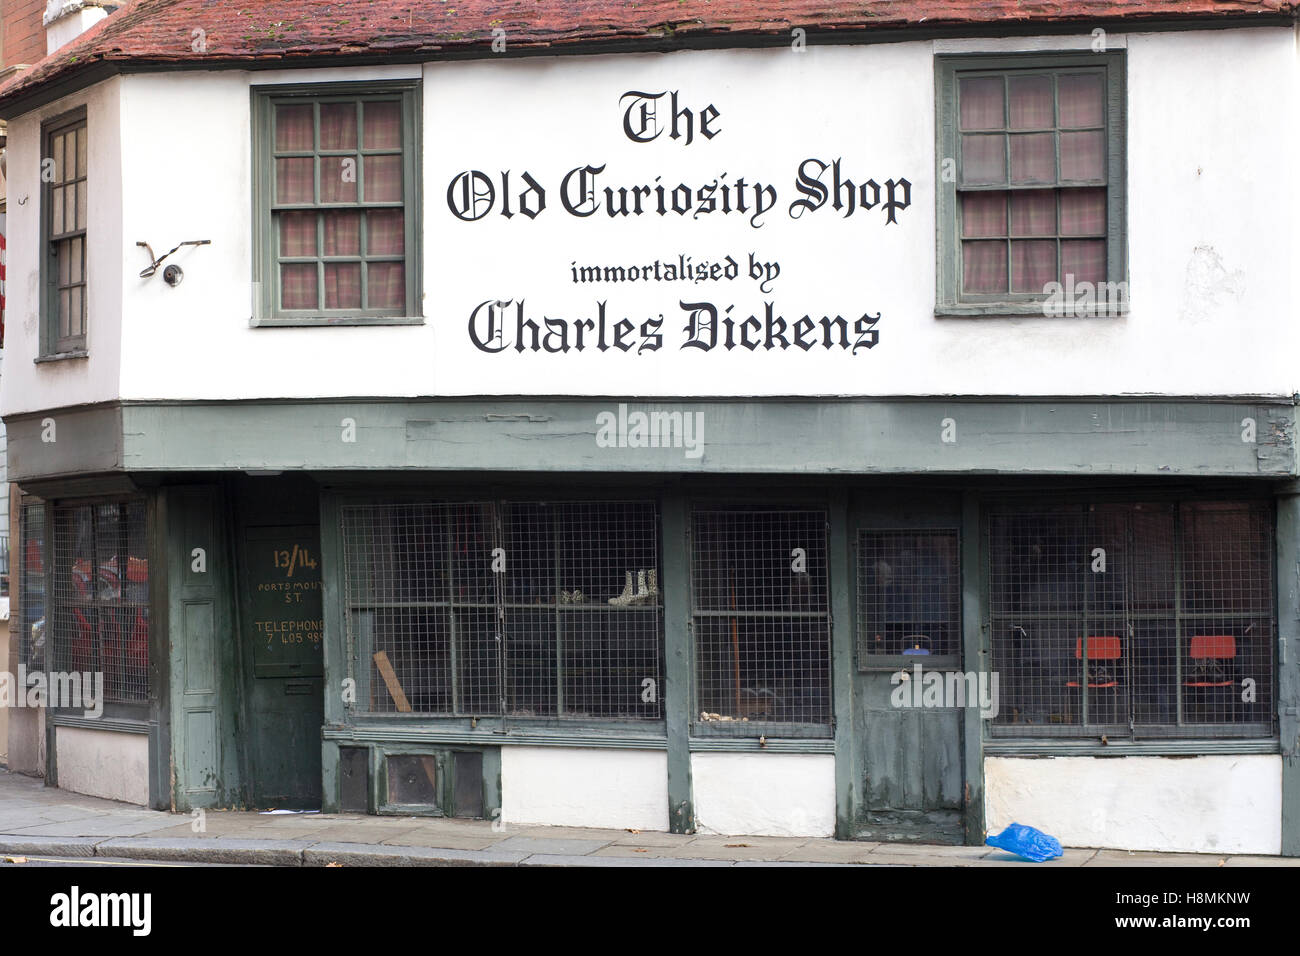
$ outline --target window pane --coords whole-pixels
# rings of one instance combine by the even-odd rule
[[[1066,240],[1061,242],[1061,269],[1063,277],[1073,276],[1075,282],[1097,282],[1104,281],[1106,277],[1106,245],[1104,240],[1086,241]]]
[[[1004,84],[1001,77],[977,77],[961,79],[959,86],[960,112],[960,126],[961,130],[1002,129],[1004,125]]]
[[[85,229],[87,216],[87,185],[84,181],[76,184],[75,189],[76,214],[75,219],[75,229],[80,230]]]
[[[70,289],[70,313],[69,324],[70,334],[76,336],[84,334],[85,330],[85,291],[83,286],[75,286]]]
[[[325,308],[330,309],[361,309],[361,263],[330,263],[325,265]]]
[[[398,155],[364,156],[365,168],[365,202],[379,202],[400,201],[402,197],[402,157]]]
[[[962,183],[968,185],[986,185],[1006,183],[1005,140],[1002,135],[984,136],[962,136]]]
[[[77,238],[69,241],[67,245],[70,263],[68,281],[76,283],[84,282],[83,267],[83,258],[84,238]]]
[[[1103,79],[1100,73],[1086,74],[1066,74],[1059,77],[1060,127],[1103,126]]]
[[[70,248],[73,241],[62,241],[57,244],[56,251],[58,270],[58,285],[63,288],[74,281],[71,276],[71,257]]]
[[[361,252],[360,241],[360,226],[361,212],[332,212],[324,214],[324,256],[359,256]]]
[[[1090,236],[1106,235],[1106,189],[1071,189],[1061,191],[1061,235]]]
[[[317,215],[313,212],[286,212],[277,214],[280,230],[280,257],[316,256],[317,238]]]
[[[325,103],[320,106],[320,150],[356,149],[356,103]]]
[[[1010,129],[1051,129],[1055,126],[1052,84],[1052,77],[1045,75],[1011,77],[1008,82],[1010,101]]]
[[[313,106],[309,104],[296,104],[294,105],[277,105],[275,111],[275,147],[277,151],[308,151],[314,148],[313,136],[314,130]]]
[[[1105,137],[1102,131],[1070,132],[1061,133],[1061,180],[1066,181],[1100,181],[1105,179]]]
[[[404,251],[404,212],[399,209],[370,210],[367,214],[367,225],[368,231],[367,242],[368,254],[372,256],[381,255],[398,255]]]
[[[1005,242],[968,242],[963,242],[963,290],[968,293],[994,293],[1007,291],[1007,247]]]
[[[282,309],[308,309],[317,307],[318,299],[318,276],[316,264],[281,264],[281,291]]]
[[[405,271],[404,264],[399,262],[369,262],[367,277],[368,299],[367,307],[374,309],[402,309],[405,304]]]
[[[1056,241],[1015,241],[1011,242],[1012,292],[1044,293],[1046,285],[1057,279]]]
[[[1013,183],[1052,183],[1056,181],[1055,157],[1055,133],[1036,133],[1010,136],[1011,160],[1011,178]]]
[[[382,102],[368,102],[363,105],[365,130],[364,135],[364,145],[365,149],[401,148],[401,118],[400,103],[396,100]]]
[[[962,218],[962,234],[966,237],[980,237],[1003,236],[1007,235],[1007,194],[1002,192],[975,192],[961,194]]]
[[[87,131],[84,126],[77,131],[76,150],[76,158],[75,175],[79,178],[84,178],[87,174]]]
[[[65,172],[65,154],[64,150],[65,134],[59,134],[51,138],[49,158],[54,161],[52,182],[61,182],[68,178]]]
[[[64,233],[64,187],[56,187],[51,190],[50,195],[51,199],[50,230],[53,235],[58,235]]]
[[[1056,232],[1056,191],[1042,190],[1015,192],[1011,202],[1011,234],[1019,236],[1054,236]]]
[[[960,652],[960,584],[957,536],[955,532],[859,532],[858,553],[859,649],[862,654],[890,655],[907,654],[921,659],[933,655],[952,655]]]
[[[300,158],[281,158],[276,160],[276,195],[278,203],[311,203],[315,202],[313,177],[314,169],[314,160],[308,156]]]
[[[356,156],[346,157],[322,157],[320,161],[321,165],[321,203],[355,203],[357,196],[357,181],[358,172]]]
[[[59,328],[61,337],[66,337],[75,334],[71,331],[70,320],[71,316],[69,291],[65,289],[59,293]]]

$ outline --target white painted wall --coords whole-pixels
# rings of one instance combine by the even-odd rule
[[[119,119],[121,79],[113,78],[10,121],[7,154],[8,181],[6,315],[6,362],[0,382],[0,413],[67,406],[110,400],[120,395],[120,358],[122,343],[123,274],[135,260],[123,263],[122,180],[122,134],[135,135],[133,130],[124,130]],[[87,108],[88,155],[87,266],[88,297],[87,358],[34,365],[39,349],[40,276],[39,272],[41,123],[84,104]],[[159,156],[149,162],[163,162]]]
[[[58,786],[63,789],[144,806],[148,804],[148,736],[143,734],[132,734],[64,727],[58,727],[56,731]]]
[[[667,753],[654,751],[502,746],[502,819],[506,824],[567,826],[664,831],[668,830],[667,781]]]
[[[1131,757],[1108,759],[1088,757],[1024,758],[992,757],[985,760],[986,825],[989,833],[999,832],[1012,822],[1033,826],[1058,838],[1063,845],[1177,852],[1276,854],[1281,852],[1281,757],[1272,755],[1214,755],[1189,758]]]
[[[835,757],[827,754],[729,753],[693,753],[691,757],[693,798],[698,831],[709,833],[786,836],[832,837],[835,825]]]
[[[951,50],[1076,49],[1092,37],[935,41],[783,50],[688,51],[666,54],[444,62],[424,65],[424,325],[419,327],[251,329],[249,80],[305,79],[309,73],[251,74],[231,71],[138,74],[105,83],[96,94],[110,124],[119,91],[124,154],[92,118],[92,228],[122,246],[121,269],[112,278],[96,268],[112,251],[93,256],[92,363],[14,375],[0,402],[6,414],[94,399],[113,389],[115,284],[125,291],[120,394],[129,400],[495,394],[735,395],[1290,394],[1300,388],[1294,355],[1300,330],[1290,319],[1300,185],[1284,172],[1297,149],[1297,55],[1293,30],[1268,28],[1111,35],[1107,43],[1128,48],[1130,315],[1114,320],[934,318],[934,54]],[[781,199],[760,230],[741,217],[576,219],[561,208],[557,185],[567,169],[607,163],[600,185],[703,183],[722,173],[776,184]],[[702,297],[748,316],[770,299],[784,316],[881,313],[879,346],[859,353],[680,350],[681,301]],[[613,319],[664,316],[665,348],[653,353],[482,354],[465,332],[470,310],[488,298],[526,298],[529,316],[587,317],[604,298]],[[842,157],[849,177],[912,180],[912,207],[887,227],[879,210],[842,220],[827,207],[798,221],[785,215],[801,160]],[[752,252],[784,269],[770,297],[747,278],[724,284],[639,283],[595,290],[570,281],[570,263],[627,264],[677,256],[746,258]],[[619,96],[627,90],[679,90],[687,106],[717,106],[720,132],[711,142],[633,144],[622,134]],[[447,207],[451,178],[470,168],[533,174],[548,188],[548,208],[540,217],[459,222]],[[34,250],[13,241],[14,366],[25,366],[34,349]],[[161,249],[198,237],[214,244],[176,254],[187,278],[177,289],[134,276],[145,263],[137,239]],[[11,123],[13,194],[35,194],[35,116]],[[407,75],[420,67],[310,70],[311,79]],[[12,235],[35,236],[34,206],[13,204]],[[109,215],[111,184],[120,173],[124,198],[120,223]]]

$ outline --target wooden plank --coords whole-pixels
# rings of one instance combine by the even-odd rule
[[[412,709],[385,650],[381,650],[372,655],[376,665],[399,712],[411,712]]]

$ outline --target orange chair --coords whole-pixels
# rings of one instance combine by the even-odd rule
[[[1185,694],[1185,713],[1188,720],[1212,722],[1232,719],[1235,681],[1229,668],[1236,657],[1236,638],[1231,635],[1197,635],[1190,638],[1188,652],[1190,667],[1184,680]]]
[[[1094,718],[1101,708],[1091,709],[1091,723],[1118,721],[1119,690],[1120,682],[1110,663],[1119,660],[1123,654],[1120,636],[1089,636],[1086,640],[1087,669],[1086,676],[1088,690],[1104,689],[1110,691],[1104,697],[1109,699],[1110,705],[1107,709],[1107,721],[1099,721]],[[1080,661],[1084,658],[1085,638],[1077,638],[1075,658]],[[1075,679],[1066,683],[1067,688],[1079,688],[1081,683]],[[1095,697],[1090,693],[1090,700],[1100,702],[1103,695]]]

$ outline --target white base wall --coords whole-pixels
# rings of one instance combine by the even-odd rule
[[[506,746],[501,749],[502,820],[508,824],[566,826],[664,831],[668,830],[667,778],[667,756],[665,752],[632,750],[601,750],[552,747],[526,747]]]
[[[1142,757],[1105,758],[1083,757],[1027,758],[992,757],[985,760],[986,827],[994,834],[1013,822],[1033,826],[1056,837],[1066,846],[1178,852],[1276,854],[1281,852],[1282,757],[1273,755],[1215,755],[1186,758]]]
[[[146,806],[149,798],[148,773],[148,735],[119,733],[78,728],[60,727],[56,731],[56,753],[58,785],[61,789]]]
[[[691,757],[694,808],[698,832],[741,835],[833,837],[835,825],[835,757],[827,754],[697,753]]]

